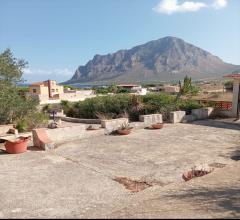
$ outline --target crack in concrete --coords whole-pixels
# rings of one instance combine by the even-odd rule
[[[112,180],[113,177],[109,175],[107,175],[93,168],[81,163],[81,162],[78,161],[67,157],[62,156],[58,154],[55,154],[58,156],[64,158],[64,159],[80,166],[86,169],[90,170],[103,176]]]

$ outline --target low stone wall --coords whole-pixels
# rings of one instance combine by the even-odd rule
[[[102,128],[105,128],[106,133],[111,133],[111,132],[116,130],[120,128],[123,125],[121,124],[129,123],[129,119],[127,118],[120,118],[116,119],[106,120],[101,120],[101,124]]]
[[[198,120],[206,119],[213,115],[214,108],[210,107],[205,107],[207,108],[193,109],[192,111],[192,115],[196,117],[197,121]]]
[[[215,112],[213,113],[215,117],[216,116],[225,117],[230,118],[235,116],[233,115],[232,111],[224,110],[217,110],[219,109],[213,111]]]
[[[99,119],[82,119],[78,118],[66,117],[60,117],[62,121],[72,122],[74,123],[78,123],[93,124],[101,124],[101,120]]]
[[[50,139],[55,143],[58,143],[67,141],[72,140],[79,139],[83,138],[86,133],[86,126],[84,125],[78,124],[80,125],[67,127],[52,129],[46,129],[47,134]]]
[[[175,112],[170,112],[170,122],[173,123],[178,123],[183,122],[184,119],[186,115],[186,112],[184,111],[173,111]]]
[[[162,114],[150,114],[148,115],[141,115],[139,116],[139,120],[140,122],[144,122],[144,125],[147,126],[157,123],[161,123],[163,122],[162,118]]]
[[[179,123],[184,122],[182,123],[191,122],[197,120],[208,119],[210,117],[215,115],[214,110],[214,108],[210,107],[205,107],[207,108],[193,109],[191,110],[192,114],[187,116],[185,111],[178,111],[170,112],[170,122],[173,123]]]

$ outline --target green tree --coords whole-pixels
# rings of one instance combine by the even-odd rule
[[[4,52],[0,54],[0,80],[6,81],[12,83],[16,83],[20,81],[23,73],[23,69],[26,68],[27,64],[27,62],[26,61],[22,59],[18,59],[14,57],[12,52],[9,48],[4,51]]]
[[[20,92],[16,85],[16,83],[21,81],[22,73],[23,75],[23,70],[26,66],[27,62],[21,59],[16,59],[13,55],[10,49],[6,49],[3,53],[0,54],[0,124],[11,123],[22,120],[34,115],[37,111],[38,101],[34,98],[25,96],[22,92]]]
[[[185,76],[184,78],[183,85],[180,80],[179,82],[179,86],[180,90],[176,97],[176,101],[180,99],[181,96],[195,95],[199,92],[199,88],[195,86],[192,85],[192,81],[191,77]]]

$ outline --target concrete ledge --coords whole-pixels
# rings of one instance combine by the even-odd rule
[[[66,117],[60,117],[62,121],[72,122],[74,123],[78,123],[93,124],[101,124],[101,120],[99,119],[82,119],[78,118]]]
[[[140,122],[144,122],[144,125],[147,126],[148,126],[155,123],[161,123],[163,122],[162,118],[162,114],[151,114],[147,115],[141,115],[139,116],[139,120]]]
[[[107,133],[111,133],[111,132],[116,130],[122,126],[122,124],[127,123],[129,123],[129,119],[127,118],[119,118],[117,119],[105,120],[101,120],[101,124],[102,128],[105,128],[105,130]]]
[[[33,142],[34,146],[39,148],[45,150],[53,149],[54,148],[54,144],[52,140],[51,141],[47,133],[45,128],[40,128],[38,129],[33,129],[32,132]]]
[[[184,123],[195,121],[197,119],[196,116],[192,115],[185,115],[182,121]]]
[[[79,124],[79,125],[67,127],[52,129],[46,129],[46,132],[49,138],[55,142],[53,143],[58,143],[67,141],[72,140],[80,139],[83,138],[86,133],[86,129],[85,125]]]
[[[210,107],[206,107],[208,108],[193,109],[192,111],[192,115],[194,115],[195,116],[197,120],[206,119],[213,115],[213,112],[214,108]]]
[[[175,112],[170,112],[170,122],[173,123],[178,123],[183,122],[186,115],[186,112],[184,111],[173,111]]]

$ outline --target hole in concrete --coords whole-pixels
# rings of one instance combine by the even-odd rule
[[[124,177],[117,177],[113,179],[115,181],[125,186],[125,188],[131,191],[131,192],[136,193],[152,186],[152,184],[150,184],[145,181],[140,181],[132,180],[128,178]]]
[[[211,167],[218,168],[222,168],[226,166],[226,164],[218,163],[215,162],[208,165]]]

